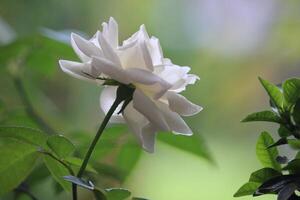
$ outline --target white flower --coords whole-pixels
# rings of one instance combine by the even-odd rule
[[[89,41],[73,33],[71,36],[71,43],[74,50],[82,62],[78,62],[63,60],[59,61],[62,70],[70,75],[80,79],[91,81],[97,83],[103,83],[97,78],[102,77],[112,79],[124,84],[132,84],[135,88],[132,100],[121,114],[117,114],[118,110],[113,114],[112,121],[117,122],[126,122],[145,150],[149,152],[153,152],[156,133],[162,131],[171,131],[175,134],[192,135],[192,131],[180,116],[189,116],[197,114],[203,108],[192,103],[179,93],[184,90],[188,84],[194,84],[199,77],[188,73],[191,67],[182,67],[174,64],[168,59],[164,58],[158,38],[153,37],[149,37],[145,29],[144,25],[120,46],[118,40],[118,25],[114,19],[110,18],[109,23],[102,23],[103,28],[102,32],[98,31]],[[100,105],[104,113],[107,113],[116,97],[117,86],[105,86],[100,97]]]

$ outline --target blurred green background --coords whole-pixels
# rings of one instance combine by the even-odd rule
[[[271,124],[263,123],[241,124],[240,120],[249,113],[268,108],[268,98],[256,78],[260,76],[275,83],[279,83],[288,78],[300,76],[300,1],[296,0],[182,0],[87,0],[83,1],[75,0],[0,0],[0,43],[5,44],[17,37],[27,36],[46,28],[58,31],[65,30],[79,30],[90,36],[112,15],[119,24],[120,40],[125,39],[138,29],[141,24],[145,24],[149,33],[159,38],[165,55],[177,64],[191,66],[192,72],[200,76],[201,80],[195,85],[191,86],[183,93],[192,101],[204,107],[203,111],[197,115],[186,119],[190,126],[203,137],[216,163],[210,162],[162,143],[158,141],[155,154],[144,153],[123,186],[130,189],[134,194],[154,200],[201,200],[232,200],[234,192],[249,178],[249,173],[261,167],[255,156],[255,143],[260,131],[267,130],[275,133],[275,127]],[[98,106],[100,89],[91,84],[76,80],[63,73],[56,64],[49,74],[32,74],[28,69],[24,77],[31,97],[37,110],[49,119],[54,127],[59,131],[87,130],[94,133],[102,115]],[[8,77],[3,72],[0,76],[0,98],[13,105],[18,105],[18,98]],[[39,193],[49,193],[48,189],[36,187]],[[274,196],[257,197],[263,200],[274,199]],[[253,199],[251,197],[242,197],[241,200]],[[34,66],[39,69],[44,66]]]

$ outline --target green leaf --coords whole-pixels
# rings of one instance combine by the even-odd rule
[[[68,157],[63,160],[66,162],[70,165],[75,167],[77,172],[81,166],[83,162],[83,160],[79,158],[75,157]],[[97,171],[95,170],[91,164],[88,164],[85,171],[93,173],[97,173]]]
[[[294,149],[297,150],[299,150],[300,148],[300,140],[296,139],[289,139],[288,142],[289,146]]]
[[[292,134],[285,126],[281,125],[280,126],[278,130],[278,133],[280,137],[285,138],[291,136]]]
[[[278,157],[278,151],[276,147],[271,148],[267,148],[274,143],[274,141],[270,134],[266,132],[262,132],[257,142],[256,149],[256,153],[258,158],[262,164],[263,166],[275,169],[279,171],[280,171],[281,168],[279,163],[276,160],[277,155]]]
[[[294,120],[299,127],[300,125],[300,99],[298,99],[294,107],[292,114]]]
[[[234,194],[234,197],[238,197],[250,195],[253,195],[258,187],[262,184],[261,183],[253,182],[249,182],[240,187],[238,191]]]
[[[300,79],[299,79],[294,78],[286,80],[283,84],[283,93],[285,101],[286,102],[288,107],[291,108],[296,102],[300,96]]]
[[[22,142],[23,142],[37,146],[45,146],[45,145],[47,138],[47,134],[44,133],[36,129],[28,128],[28,127],[8,126],[0,126],[0,137],[13,138]]]
[[[295,159],[291,161],[282,169],[284,170],[288,170],[292,172],[293,173],[299,173],[300,171],[300,159]]]
[[[163,142],[174,147],[179,149],[193,154],[201,158],[204,158],[212,162],[214,162],[214,161],[209,151],[207,146],[206,146],[204,141],[200,134],[194,134],[191,136],[175,135],[171,133],[161,133],[159,134],[158,135],[158,139]]]
[[[55,135],[48,138],[47,143],[48,146],[58,157],[62,158],[66,158],[66,157],[71,155],[75,150],[75,147],[68,139],[61,135]]]
[[[242,122],[246,122],[261,121],[271,122],[280,123],[278,124],[282,123],[282,121],[280,117],[274,112],[270,111],[263,111],[259,112],[253,113],[249,115],[244,119],[243,118]]]
[[[271,168],[263,168],[261,169],[256,171],[252,173],[250,177],[249,182],[253,182],[262,183],[266,181],[271,178],[275,178],[274,177],[282,175],[281,173],[276,170],[275,170]]]
[[[52,176],[60,185],[64,190],[69,191],[71,190],[71,184],[63,179],[64,176],[66,176],[70,175],[69,171],[60,163],[47,155],[43,157],[43,160],[46,166],[50,172]]]
[[[149,199],[138,197],[133,197],[132,200],[147,200]]]
[[[129,190],[121,188],[108,188],[110,189],[105,189],[107,198],[109,200],[123,200],[129,197],[130,197],[131,193]]]
[[[19,141],[11,139],[5,139],[5,145],[0,146],[0,186],[1,184],[0,191],[0,196],[10,191],[18,186],[30,173],[34,167],[36,161],[38,157],[38,153],[36,152],[36,148],[29,144],[23,143]]]
[[[259,77],[259,79],[261,83],[267,92],[269,96],[272,101],[276,106],[278,109],[282,109],[283,107],[283,95],[279,88],[273,84]]]

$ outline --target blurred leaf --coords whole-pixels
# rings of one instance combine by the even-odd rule
[[[283,93],[285,101],[286,104],[287,102],[287,106],[290,108],[294,105],[300,96],[300,79],[293,78],[286,80],[283,84]]]
[[[76,171],[78,171],[81,166],[83,162],[83,160],[79,158],[75,157],[68,157],[63,160],[72,166],[76,167]],[[85,171],[93,173],[97,173],[97,172],[93,167],[91,164],[88,164]]]
[[[64,158],[71,155],[75,150],[75,146],[65,137],[61,135],[53,135],[55,136],[50,136],[47,141],[47,144],[50,149],[60,158]]]
[[[261,184],[262,183],[253,182],[249,182],[240,187],[238,191],[234,194],[234,197],[238,197],[250,195],[253,195],[257,189]]]
[[[34,167],[34,165],[38,157],[38,153],[36,152],[36,148],[29,144],[23,143],[19,141],[11,139],[7,139],[6,144],[0,147],[0,182],[0,196],[10,191],[16,187],[27,177]]]
[[[10,126],[0,126],[0,137],[2,137],[13,138],[22,142],[27,142],[25,143],[31,144],[37,146],[45,146],[45,145],[47,138],[47,134],[44,133],[39,130],[31,128],[26,127]]]
[[[102,163],[94,162],[93,164],[93,168],[98,172],[96,173],[102,176],[106,176],[110,178],[112,178],[118,181],[122,181],[123,176],[119,169],[111,165],[105,164],[107,163]]]
[[[294,120],[299,127],[300,125],[300,99],[298,99],[293,110],[293,111],[292,115]]]
[[[261,83],[267,92],[269,96],[272,101],[276,106],[277,108],[281,109],[283,106],[283,95],[279,88],[273,84],[259,77],[259,79]]]
[[[262,183],[266,181],[271,178],[275,178],[274,177],[282,175],[281,173],[271,168],[263,168],[261,169],[256,171],[252,173],[250,178],[249,181],[249,182],[253,182]]]
[[[288,142],[289,146],[294,149],[299,150],[300,148],[300,140],[296,139],[289,139]]]
[[[94,190],[94,184],[90,181],[84,180],[84,179],[73,176],[67,175],[69,176],[65,176],[63,177],[64,179],[65,180],[69,182],[73,183],[79,186],[89,190]]]
[[[278,130],[278,132],[279,136],[284,138],[287,137],[291,136],[292,134],[285,126],[281,125],[280,126]]]
[[[212,162],[214,162],[212,157],[209,151],[207,146],[205,144],[202,137],[198,134],[194,134],[191,136],[175,135],[171,133],[160,133],[157,138],[165,143],[184,151],[191,153],[201,158],[204,158]]]
[[[44,162],[50,172],[52,176],[60,185],[64,190],[69,191],[71,190],[71,184],[63,179],[64,176],[68,176],[70,174],[68,170],[60,163],[52,158],[48,156],[44,156],[43,159]]]
[[[38,128],[37,124],[29,117],[24,109],[19,109],[15,110],[5,110],[4,115],[0,120],[0,124],[7,126],[23,126],[35,128]]]
[[[132,200],[149,200],[149,199],[137,197],[133,197]]]
[[[131,193],[129,190],[121,188],[108,188],[110,189],[105,189],[106,193],[107,191],[106,195],[108,200],[123,200],[129,197],[130,197]]]
[[[256,149],[256,153],[258,158],[262,164],[263,166],[275,169],[279,171],[280,171],[281,168],[279,163],[276,160],[277,155],[278,157],[278,151],[276,147],[271,148],[267,148],[274,143],[274,141],[270,134],[266,132],[262,132],[257,142]]]
[[[43,181],[48,177],[50,177],[50,174],[48,170],[44,164],[43,163],[39,163],[32,173],[30,175],[26,180],[26,181],[29,185],[33,186]]]
[[[98,189],[94,189],[96,190],[93,190],[94,195],[96,199],[97,200],[108,200],[105,194],[105,192]]]
[[[13,61],[22,63],[22,67],[25,66],[35,70],[40,73],[47,75],[52,74],[56,70],[58,65],[57,62],[59,58],[63,57],[66,59],[74,58],[75,56],[71,47],[65,44],[49,38],[38,34],[28,37],[19,39],[12,43],[8,45],[0,47],[1,54],[0,55],[0,65],[3,66],[9,65]]]
[[[122,181],[125,180],[130,173],[133,169],[140,157],[142,151],[140,147],[136,144],[131,142],[126,142],[128,143],[123,144],[118,155],[117,154],[117,159],[115,165],[115,166],[119,166],[122,176]]]
[[[242,122],[248,122],[259,121],[263,121],[279,123],[279,124],[283,122],[282,121],[280,117],[274,112],[270,111],[261,111],[263,112],[259,112],[253,113],[249,115],[244,119],[243,118]]]

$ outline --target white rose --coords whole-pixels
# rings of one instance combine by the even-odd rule
[[[175,134],[192,135],[192,131],[180,116],[189,116],[197,114],[203,108],[192,103],[179,93],[184,90],[188,84],[194,84],[199,77],[188,73],[191,67],[182,67],[174,64],[168,59],[164,58],[158,38],[153,37],[149,37],[145,29],[144,25],[120,46],[118,40],[118,25],[114,19],[110,18],[109,23],[103,23],[103,32],[98,31],[89,41],[75,34],[71,34],[71,43],[74,50],[82,62],[78,62],[63,60],[59,61],[62,70],[74,77],[98,83],[104,83],[98,78],[100,77],[117,81],[123,84],[132,84],[135,88],[132,100],[121,114],[117,114],[118,110],[113,114],[112,121],[117,122],[126,122],[145,150],[149,152],[153,152],[156,133],[162,131],[171,131]],[[105,114],[108,112],[116,97],[117,86],[105,86],[100,97],[100,105]]]

